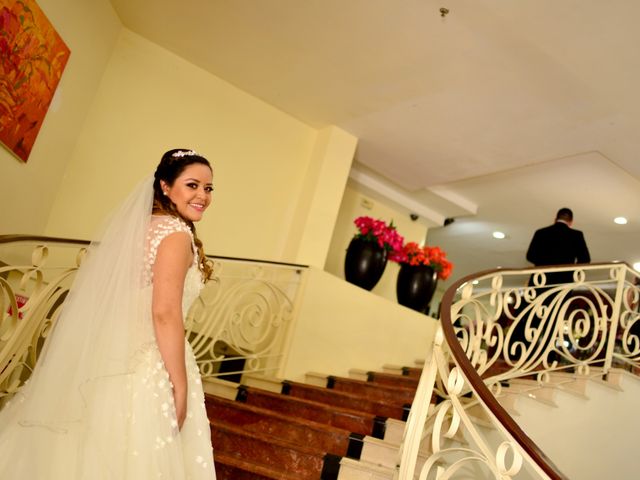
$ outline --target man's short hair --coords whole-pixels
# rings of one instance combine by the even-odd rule
[[[556,217],[556,220],[572,221],[573,219],[573,214],[571,209],[565,207],[558,210]]]

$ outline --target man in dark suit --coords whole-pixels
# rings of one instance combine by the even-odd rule
[[[562,208],[558,211],[554,224],[536,231],[529,246],[526,256],[527,260],[537,266],[558,265],[581,263],[590,263],[590,255],[582,232],[571,228],[573,221],[573,212],[567,208]],[[547,274],[546,284],[569,283],[573,281],[573,271]]]

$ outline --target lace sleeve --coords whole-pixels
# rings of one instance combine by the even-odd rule
[[[195,256],[195,247],[192,233],[190,229],[181,219],[170,216],[154,216],[150,223],[145,245],[144,278],[144,284],[147,285],[151,284],[153,279],[153,266],[155,262],[159,245],[168,235],[178,232],[183,232],[188,233],[191,239],[192,249]]]

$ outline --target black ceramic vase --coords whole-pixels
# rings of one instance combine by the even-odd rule
[[[402,264],[397,277],[396,292],[398,303],[412,309],[422,313],[426,312],[436,288],[437,282],[437,273],[432,267],[424,265],[418,265],[414,266],[407,264]]]
[[[350,243],[346,253],[344,270],[345,272],[345,279],[349,282],[367,290],[371,290],[377,283],[383,274],[387,261],[387,253],[385,249],[374,242],[366,241],[357,238],[353,238]]]

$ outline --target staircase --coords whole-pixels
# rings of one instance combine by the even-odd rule
[[[269,479],[281,479],[318,480],[372,478],[391,479],[398,459],[398,448],[404,431],[405,423],[418,383],[421,368],[386,366],[381,372],[349,371],[349,377],[337,377],[314,373],[308,373],[304,383],[247,375],[242,385],[218,380],[207,385],[206,405],[211,427],[218,480]]]
[[[253,479],[392,480],[397,472],[399,448],[405,429],[405,423],[422,368],[385,366],[382,372],[369,372],[351,369],[348,378],[309,373],[303,383],[245,374],[243,385],[217,380],[207,386],[206,406],[209,415],[218,480],[238,480]],[[576,413],[579,419],[591,418],[591,425],[597,412],[615,404],[620,411],[619,418],[610,418],[597,434],[602,444],[596,449],[607,458],[617,458],[618,472],[638,472],[640,462],[615,443],[607,447],[610,429],[627,436],[625,444],[632,445],[635,429],[627,428],[624,423],[635,422],[634,401],[640,393],[640,378],[632,373],[614,370],[606,377],[596,370],[587,375],[575,373],[554,373],[545,385],[527,378],[504,381],[498,400],[562,466],[571,478],[602,479],[610,467],[602,463],[589,467],[584,455],[588,448],[574,438],[575,448],[567,449],[565,432],[576,430],[576,415],[565,415],[568,411]],[[481,407],[474,405],[466,411],[478,427],[491,439],[494,428]],[[457,478],[471,479],[483,476],[482,470],[459,471]],[[418,460],[420,466],[430,457],[429,442],[424,442]],[[468,439],[461,433],[450,440],[452,446],[467,447]],[[517,477],[522,480],[541,478],[526,466]],[[582,435],[590,446],[599,439],[590,438],[588,429]],[[433,419],[430,415],[425,430],[427,434]],[[598,451],[592,451],[588,456],[598,457]]]
[[[638,429],[637,400],[640,396],[640,274],[622,263],[483,272],[455,283],[443,297],[440,322],[434,333],[432,321],[417,313],[389,307],[388,302],[312,268],[307,273],[304,299],[293,310],[299,312],[295,334],[286,342],[269,340],[276,345],[289,345],[288,351],[252,348],[263,356],[250,355],[255,373],[242,373],[242,385],[211,378],[228,370],[215,371],[210,353],[224,355],[212,347],[233,328],[236,317],[209,308],[191,332],[203,371],[218,479],[307,479],[372,480],[413,479],[421,474],[460,479],[492,478],[545,479],[637,478],[640,460],[634,449]],[[63,268],[43,265],[48,250],[58,239],[0,237],[0,242],[20,250],[35,241],[30,259],[0,269],[9,281],[0,285],[0,292],[12,308],[3,318],[0,357],[0,397],[9,398],[20,386],[35,362],[44,334],[51,329],[78,264],[64,255],[82,258],[83,243],[62,241],[76,246],[61,253]],[[384,362],[402,363],[430,345],[429,368],[384,366],[382,372],[343,370],[356,359],[368,368]],[[349,318],[349,331],[359,335],[328,335],[327,325],[317,319],[333,315],[347,322],[343,311],[365,312]],[[573,271],[573,284],[547,284],[546,273]],[[256,371],[281,371],[305,383],[255,376]],[[303,372],[315,368],[341,373],[342,377]],[[286,273],[300,282],[298,265]],[[48,278],[45,290],[32,278]],[[229,275],[252,283],[252,275]],[[32,299],[19,309],[18,296]],[[375,332],[362,341],[361,332]],[[279,327],[291,320],[278,318]],[[405,424],[412,403],[411,419]]]

